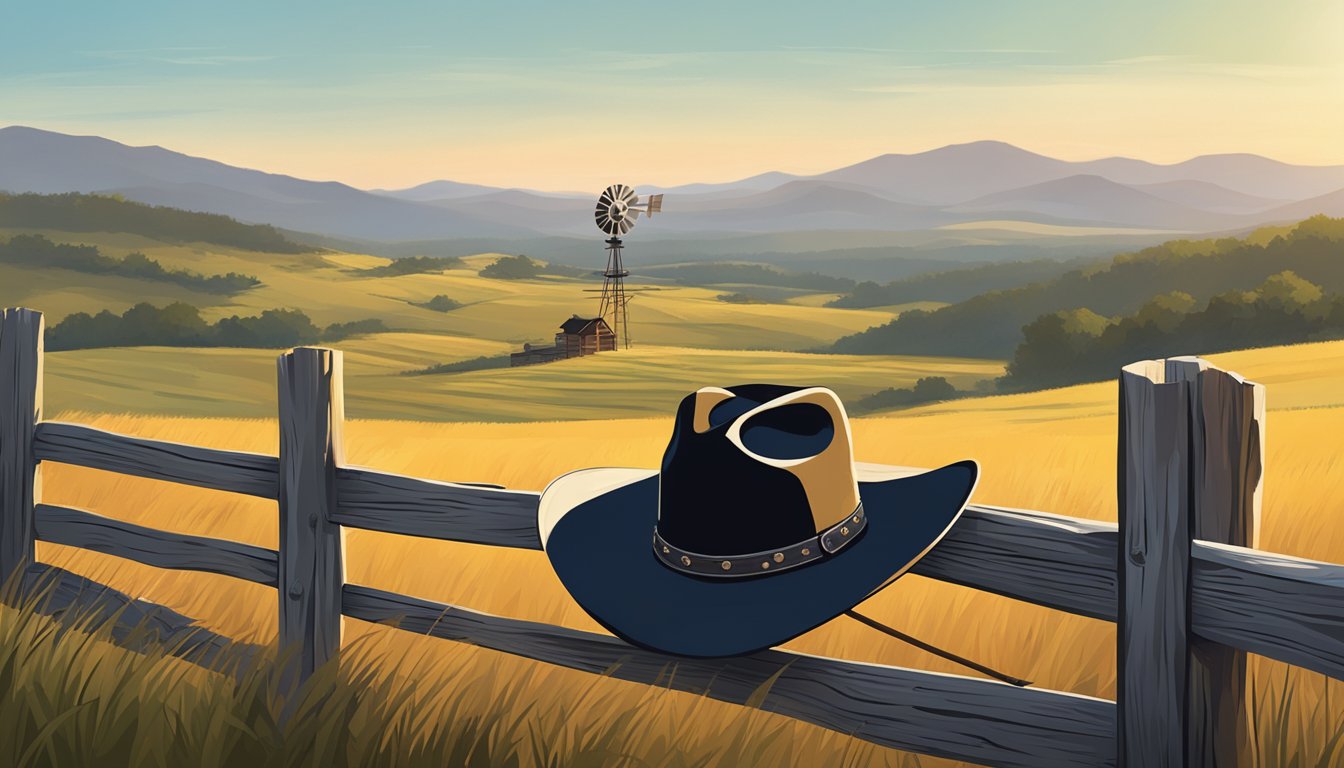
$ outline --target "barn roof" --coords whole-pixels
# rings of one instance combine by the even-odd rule
[[[610,333],[610,329],[603,318],[585,318],[575,315],[560,325],[561,332],[571,335],[586,335],[598,333],[598,328],[606,329]]]

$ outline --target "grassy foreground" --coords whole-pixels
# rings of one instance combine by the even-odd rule
[[[944,761],[911,757],[804,724],[687,695],[592,676],[348,620],[345,639],[359,651],[344,675],[411,692],[404,713],[366,709],[348,723],[359,735],[404,747],[456,739],[454,723],[464,722],[524,745],[500,760],[524,765],[599,762],[640,764],[943,765]],[[976,501],[1114,520],[1115,412],[1113,383],[946,404],[854,421],[857,459],[927,467],[974,456],[985,471]],[[1344,562],[1337,479],[1344,470],[1344,399],[1336,383],[1344,376],[1344,342],[1219,355],[1213,361],[1268,385],[1269,415],[1262,548],[1294,555]],[[656,466],[671,424],[662,419],[483,425],[352,420],[345,430],[348,462],[438,479],[498,482],[518,488],[539,488],[559,473],[591,465]],[[1115,633],[1111,625],[909,575],[865,603],[864,610],[919,637],[1051,688],[1113,698]],[[347,580],[515,617],[600,631],[567,596],[540,553],[422,540],[350,530],[347,551]],[[277,546],[276,513],[272,502],[53,465],[45,470],[45,500],[99,512],[153,527]],[[39,544],[39,557],[187,614],[218,632],[259,643],[273,640],[276,630],[276,592],[214,575],[163,571],[92,553]],[[1258,754],[1263,765],[1338,766],[1344,714],[1337,683],[1253,657]],[[214,446],[272,452],[276,449],[275,423],[269,421],[102,416],[68,413],[59,417],[117,431]],[[790,643],[788,647],[813,653],[962,674],[962,670],[840,618]],[[71,675],[100,674],[106,685],[143,691],[145,706],[168,717],[194,717],[195,702],[208,699],[223,682],[180,673],[166,660],[158,676],[181,682],[168,697],[98,661],[101,650],[67,657]],[[71,714],[39,737],[63,742],[87,736],[99,727]],[[52,698],[54,714],[98,696],[68,688],[66,698]],[[373,760],[362,747],[346,745],[350,765]],[[611,754],[563,751],[595,740]]]

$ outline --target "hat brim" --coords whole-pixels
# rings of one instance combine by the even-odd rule
[[[662,652],[693,657],[716,657],[746,654],[783,643],[843,613],[902,575],[942,538],[961,514],[979,478],[975,461],[964,461],[915,475],[902,468],[855,464],[859,488],[868,523],[863,535],[838,554],[792,570],[752,578],[720,579],[682,574],[661,563],[652,552],[652,537],[658,514],[658,475],[656,471],[609,468],[581,470],[555,479],[542,494],[538,520],[544,548],[558,577],[583,609],[610,632],[635,645]]]

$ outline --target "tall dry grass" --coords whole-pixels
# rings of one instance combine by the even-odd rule
[[[841,758],[865,765],[909,765],[910,757],[811,726],[698,698],[589,676],[487,651],[348,621],[346,642],[361,643],[383,677],[415,687],[424,712],[482,713],[506,701],[512,721],[529,723],[528,744],[576,743],[631,712],[620,753],[645,764],[733,763],[751,743],[756,763],[827,765]],[[1113,385],[1093,385],[855,421],[856,459],[927,467],[973,456],[984,470],[975,500],[1097,519],[1114,519],[1115,425]],[[435,479],[492,482],[537,490],[560,473],[587,466],[657,466],[670,426],[667,420],[488,425],[355,421],[345,427],[348,462]],[[1115,633],[1112,625],[912,576],[868,600],[864,611],[929,641],[1051,688],[1110,698],[1115,694]],[[416,539],[351,530],[347,548],[347,580],[518,618],[601,631],[567,596],[540,553]],[[1305,394],[1285,384],[1283,401],[1295,407],[1270,413],[1262,549],[1344,562],[1344,516],[1341,511],[1343,408],[1302,406]],[[276,547],[276,509],[272,502],[53,465],[45,470],[45,499],[160,528]],[[222,633],[257,642],[271,641],[276,633],[276,592],[214,575],[162,571],[92,553],[41,544],[40,558],[181,611]],[[1344,758],[1338,747],[1344,719],[1340,698],[1321,677],[1257,658],[1251,664],[1257,692],[1258,751],[1266,764],[1327,765]],[[212,446],[274,453],[275,423],[62,414],[103,429]],[[840,618],[788,644],[801,651],[962,674],[966,671]],[[430,730],[442,722],[428,714],[414,723]],[[1236,367],[1253,376],[1257,373],[1249,358]]]

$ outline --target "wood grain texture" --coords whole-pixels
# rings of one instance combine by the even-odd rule
[[[272,499],[277,495],[278,460],[274,456],[208,448],[178,443],[127,436],[75,424],[48,421],[38,424],[35,445],[38,459],[104,470],[123,474]]]
[[[42,313],[20,308],[9,308],[0,313],[0,584],[25,569],[34,559],[33,507],[40,495],[41,483],[40,468],[33,449],[33,438],[36,425],[41,419],[43,402],[43,341],[44,319]]]
[[[527,549],[540,549],[536,520],[539,493],[433,481],[368,469],[343,467],[337,470],[337,508],[333,519],[342,525],[397,534]]]
[[[1189,653],[1188,595],[1190,539],[1189,395],[1187,382],[1166,383],[1162,361],[1146,361],[1123,368],[1120,377],[1118,476],[1119,522],[1123,556],[1119,563],[1119,612],[1117,634],[1117,745],[1119,766],[1157,768],[1185,765],[1185,736],[1187,729],[1186,685]]]
[[[43,541],[95,551],[166,569],[201,571],[225,575],[273,587],[278,583],[278,554],[273,550],[232,541],[156,530],[77,509],[39,503],[36,507],[35,524],[37,538]]]
[[[977,505],[969,506],[945,538],[912,568],[910,572],[1093,618],[1115,621],[1117,598],[1116,564],[1118,540],[1117,525],[1017,509]]]
[[[341,590],[344,583],[343,530],[331,517],[336,505],[336,468],[343,459],[342,432],[344,417],[341,353],[330,349],[300,347],[280,356],[277,361],[279,397],[280,465],[278,496],[280,516],[279,593],[279,643],[284,652],[294,654],[295,683],[300,684],[318,668],[338,654],[341,643]]]
[[[751,705],[894,748],[989,765],[1040,768],[1114,765],[1114,704],[1107,701],[1052,691],[1019,688],[985,680],[823,658],[776,650],[730,659],[697,659],[668,656],[636,648],[608,636],[499,617],[357,585],[345,585],[343,609],[348,616],[370,622],[391,623],[404,630],[467,643],[594,674],[694,693],[727,702]]]
[[[137,652],[165,653],[217,671],[243,675],[266,655],[262,646],[238,642],[200,626],[192,619],[163,606],[129,596],[115,589],[56,567],[35,562],[25,569],[22,580],[21,601],[39,613],[54,618],[65,628],[108,630],[109,638],[118,646]]]
[[[1203,638],[1296,665],[1339,679],[1344,679],[1344,565],[1325,563],[1232,546],[1198,542],[1193,545],[1192,623],[1194,631]]]
[[[1167,359],[1167,381],[1187,381],[1191,416],[1191,492],[1190,535],[1191,539],[1255,548],[1259,532],[1265,404],[1265,387],[1244,380],[1240,375],[1220,370],[1195,357]],[[1227,768],[1252,765],[1251,717],[1247,693],[1246,652],[1240,648],[1194,637],[1189,658],[1187,761],[1192,766],[1214,765]]]

